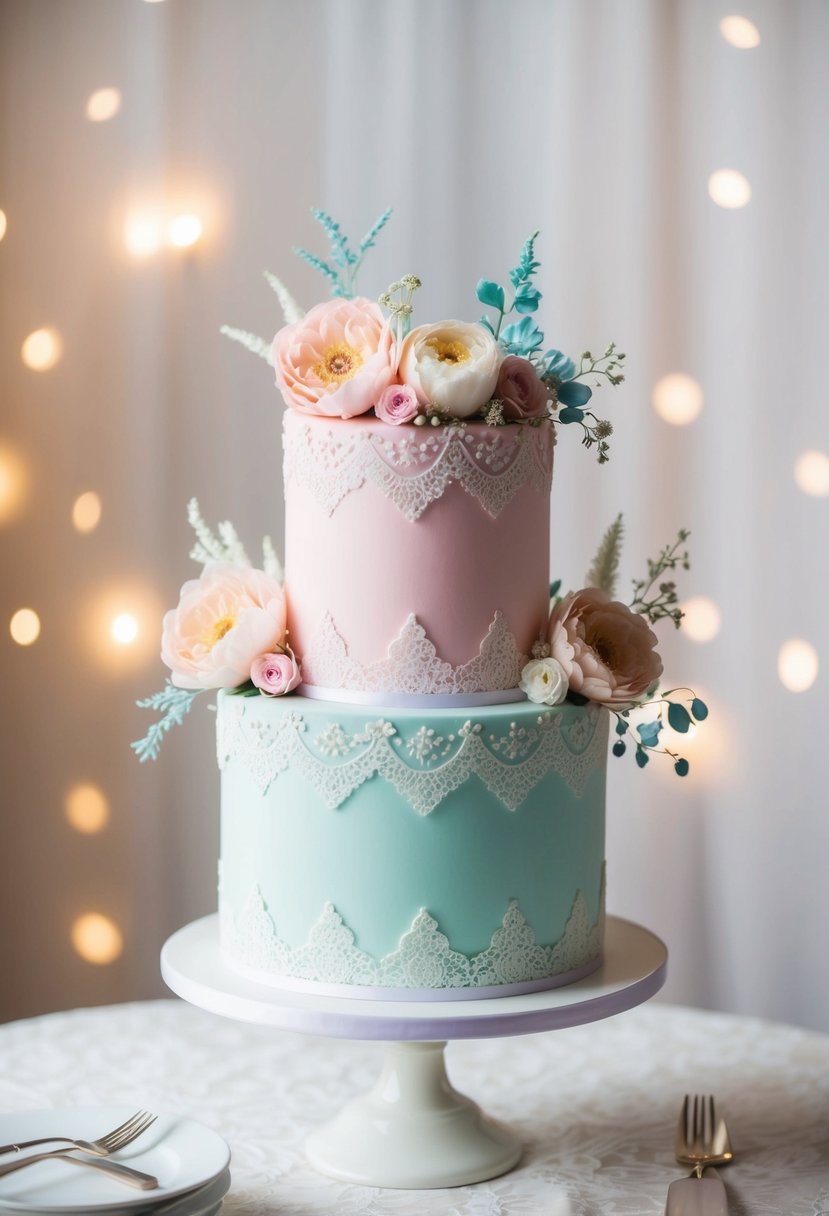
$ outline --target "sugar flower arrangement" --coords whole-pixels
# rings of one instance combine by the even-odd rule
[[[534,281],[541,264],[535,259],[536,232],[525,243],[516,266],[509,273],[509,288],[487,279],[478,280],[476,299],[490,311],[477,321],[445,320],[412,328],[413,299],[422,282],[410,273],[390,285],[377,302],[355,294],[358,270],[392,213],[385,211],[353,251],[340,226],[325,211],[312,212],[330,239],[328,262],[302,248],[294,251],[326,278],[333,298],[303,312],[278,277],[265,274],[280,299],[286,323],[271,344],[245,331],[223,326],[222,332],[268,360],[274,368],[277,384],[287,405],[302,413],[347,419],[371,413],[392,425],[457,425],[481,418],[490,425],[525,424],[580,425],[583,445],[595,449],[600,463],[607,462],[612,423],[597,417],[590,406],[594,388],[605,380],[615,386],[623,381],[624,356],[611,341],[599,357],[583,351],[577,362],[555,348],[545,349],[545,338],[534,318],[543,295]]]
[[[285,403],[303,413],[346,419],[370,413],[392,426],[459,425],[478,419],[492,426],[580,424],[584,446],[596,448],[599,463],[606,463],[611,425],[587,408],[593,393],[585,378],[619,384],[624,357],[611,342],[598,360],[585,351],[577,363],[556,349],[543,350],[544,337],[533,319],[542,295],[534,282],[536,234],[525,243],[518,264],[509,274],[511,292],[483,278],[476,287],[477,299],[493,312],[474,323],[451,320],[411,327],[413,297],[422,283],[411,274],[392,284],[376,303],[355,295],[357,271],[391,214],[385,211],[354,251],[331,216],[315,211],[332,244],[328,263],[302,248],[295,251],[327,279],[333,298],[304,314],[280,279],[265,275],[279,297],[286,322],[271,345],[252,334],[223,326],[223,332],[271,362]],[[560,583],[552,584],[549,621],[521,675],[520,688],[530,701],[545,705],[592,702],[606,707],[617,719],[613,755],[623,756],[631,745],[638,765],[644,768],[653,752],[669,755],[679,776],[687,775],[689,762],[665,745],[661,737],[665,725],[681,735],[708,716],[707,706],[687,688],[657,693],[662,666],[651,625],[666,618],[680,624],[675,582],[665,576],[678,567],[688,568],[685,530],[648,565],[647,578],[636,582],[628,605],[614,599],[623,529],[620,515],[603,539],[583,589],[559,595]],[[204,521],[194,498],[187,513],[197,539],[190,556],[203,566],[201,577],[183,584],[179,604],[164,617],[161,654],[172,675],[161,692],[137,703],[162,715],[133,747],[140,760],[154,759],[167,732],[183,720],[196,696],[208,689],[227,689],[242,695],[282,696],[301,686],[301,664],[289,644],[281,567],[268,537],[263,541],[263,568],[255,570],[230,522],[220,524],[216,536]]]

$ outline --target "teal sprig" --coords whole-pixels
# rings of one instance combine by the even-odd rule
[[[176,725],[180,725],[191,707],[193,701],[203,690],[192,690],[177,688],[168,679],[163,690],[145,699],[135,702],[138,707],[162,711],[163,715],[158,721],[152,724],[142,739],[132,742],[130,746],[136,753],[140,762],[157,759],[161,744],[166,734]]]
[[[498,311],[498,317],[495,323],[484,315],[480,321],[496,339],[500,338],[508,352],[526,356],[540,348],[543,343],[543,334],[532,324],[523,327],[511,325],[501,334],[504,318],[514,311],[520,314],[529,314],[537,311],[541,298],[541,292],[532,284],[532,279],[541,264],[534,257],[534,245],[539,233],[535,232],[524,244],[517,266],[510,270],[509,276],[513,289],[512,300],[507,308],[505,288],[493,281],[482,279],[477,283],[476,294],[479,302]],[[527,342],[532,334],[532,345],[527,346]],[[534,334],[540,335],[537,342]]]
[[[707,705],[689,689],[673,689],[666,692],[660,697],[646,702],[649,707],[663,706],[660,717],[634,725],[629,721],[630,709],[618,711],[611,709],[616,718],[616,740],[611,750],[614,756],[621,757],[627,752],[626,736],[633,748],[635,759],[639,768],[644,768],[648,764],[651,754],[668,755],[674,762],[674,771],[683,778],[691,770],[688,760],[666,745],[660,745],[660,736],[665,726],[664,716],[667,720],[667,725],[676,733],[687,734],[693,724],[705,721],[709,712]],[[690,702],[687,695],[682,699],[677,699],[676,694],[690,694]]]
[[[613,431],[612,423],[599,417],[586,407],[593,394],[592,388],[582,380],[586,377],[595,376],[595,387],[600,386],[604,377],[613,387],[623,382],[624,376],[621,370],[626,354],[617,351],[615,342],[610,342],[602,355],[596,358],[588,351],[581,353],[578,364],[558,350],[550,350],[545,353],[540,374],[542,379],[554,393],[558,408],[555,420],[563,424],[581,424],[583,433],[582,442],[586,448],[596,447],[598,463],[607,463],[609,447],[607,440]]]
[[[329,283],[333,297],[352,299],[356,293],[357,274],[368,250],[374,247],[378,235],[385,226],[392,213],[390,208],[381,214],[360,242],[357,251],[351,249],[349,242],[340,225],[326,212],[320,209],[312,209],[312,214],[328,236],[330,248],[329,262],[301,247],[294,248],[294,253],[323,275]]]
[[[671,619],[676,627],[680,625],[683,615],[678,605],[678,596],[674,580],[662,577],[668,572],[680,567],[685,570],[690,569],[689,554],[684,545],[690,535],[688,530],[682,529],[678,532],[676,541],[662,549],[656,559],[649,559],[647,563],[647,578],[633,581],[634,591],[630,606],[632,610],[646,617],[651,624],[666,618]]]

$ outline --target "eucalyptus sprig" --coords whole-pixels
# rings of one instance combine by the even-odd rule
[[[626,735],[633,745],[636,763],[640,769],[647,765],[651,754],[668,755],[674,762],[674,769],[678,776],[686,776],[690,769],[689,761],[667,745],[660,745],[660,735],[666,724],[676,733],[687,734],[693,724],[706,720],[709,712],[707,705],[688,688],[678,688],[667,691],[660,696],[645,702],[650,707],[661,706],[660,716],[652,720],[635,724],[628,720],[632,709],[616,710],[610,707],[616,718],[616,732],[617,738],[612,749],[613,756],[622,757],[627,751]],[[687,694],[682,698],[677,700],[677,694]]]
[[[684,614],[678,606],[678,599],[675,581],[662,578],[665,573],[680,568],[686,570],[690,568],[688,551],[683,547],[691,532],[681,528],[673,544],[665,546],[656,559],[648,560],[647,566],[648,570],[647,578],[633,581],[634,591],[630,606],[632,610],[646,617],[652,624],[666,618],[670,618],[678,629]]]
[[[527,333],[532,330],[539,334],[538,347],[543,343],[543,336],[530,321],[529,325],[522,322],[509,326],[501,333],[504,318],[514,311],[520,314],[531,314],[537,310],[542,294],[531,282],[540,265],[534,254],[534,243],[540,233],[536,232],[525,241],[517,266],[510,270],[509,276],[513,289],[512,300],[507,308],[505,288],[493,281],[480,279],[475,291],[479,302],[496,309],[499,314],[494,325],[486,315],[481,317],[480,322],[496,339],[500,338],[506,349],[510,350],[515,341],[524,349]]]
[[[356,251],[351,249],[349,242],[340,225],[327,213],[320,209],[311,210],[313,217],[322,227],[329,239],[330,251],[328,262],[303,248],[295,246],[294,253],[323,275],[329,283],[332,296],[350,299],[356,294],[357,274],[368,250],[374,247],[377,237],[388,221],[392,213],[390,208],[381,214],[360,242]]]

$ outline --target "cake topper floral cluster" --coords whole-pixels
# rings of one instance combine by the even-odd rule
[[[599,463],[607,462],[612,424],[591,409],[593,388],[606,382],[614,386],[622,382],[625,356],[612,341],[597,358],[587,349],[576,361],[556,348],[545,348],[545,338],[534,317],[543,296],[535,281],[540,265],[535,256],[536,231],[524,244],[517,265],[509,271],[509,288],[482,277],[476,287],[477,302],[492,310],[477,321],[445,320],[412,327],[415,294],[422,282],[412,273],[389,285],[376,302],[356,294],[358,270],[392,213],[385,210],[354,251],[338,223],[322,210],[312,212],[330,239],[328,261],[302,248],[294,251],[325,278],[333,298],[303,312],[280,279],[269,273],[265,276],[279,297],[285,321],[271,345],[246,331],[223,326],[222,332],[268,360],[274,367],[277,384],[287,405],[299,412],[348,419],[372,412],[384,422],[396,425],[461,425],[468,420],[482,419],[494,427],[509,424],[581,426],[583,446],[595,449]]]

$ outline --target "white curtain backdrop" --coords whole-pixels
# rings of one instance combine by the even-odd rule
[[[553,498],[552,574],[580,586],[601,533],[620,510],[627,521],[621,591],[681,526],[691,529],[692,571],[681,575],[681,596],[706,595],[721,609],[721,632],[705,645],[666,630],[662,649],[670,682],[693,684],[711,705],[711,718],[688,745],[692,774],[683,781],[656,758],[640,773],[630,756],[609,760],[608,909],[654,928],[671,948],[667,999],[829,1028],[827,749],[827,498],[803,494],[792,473],[802,451],[829,451],[824,360],[829,260],[826,243],[829,8],[823,0],[750,0],[736,9],[758,26],[761,45],[740,51],[720,35],[727,0],[305,0],[7,0],[0,10],[0,204],[9,226],[0,244],[2,401],[0,457],[23,465],[29,492],[0,518],[2,641],[0,1018],[162,993],[157,952],[170,931],[215,907],[218,793],[210,715],[199,703],[153,765],[138,766],[127,746],[150,722],[132,703],[164,682],[157,648],[160,617],[193,571],[185,504],[195,493],[208,520],[231,518],[250,545],[282,532],[280,405],[267,365],[218,336],[222,322],[271,336],[281,317],[261,270],[277,272],[306,307],[324,297],[325,284],[289,250],[322,243],[309,208],[321,205],[359,236],[386,205],[395,215],[363,271],[362,290],[373,296],[406,271],[420,275],[419,317],[477,316],[476,279],[503,278],[528,234],[540,228],[542,324],[550,344],[574,353],[616,340],[629,356],[627,383],[598,397],[615,427],[610,465],[600,468],[567,429],[559,436]],[[131,257],[122,238],[128,214],[199,211],[206,231],[194,249]],[[71,945],[71,924],[88,911],[106,914],[123,933],[123,952],[109,965],[87,963]],[[705,405],[693,424],[673,427],[650,404],[656,381],[678,371],[700,383]],[[791,637],[811,641],[824,667],[807,692],[789,692],[777,676],[778,649]],[[102,788],[111,812],[105,830],[81,835],[65,819],[66,791],[84,781]],[[64,354],[52,371],[31,371],[19,358],[26,335],[47,325],[61,333]],[[708,197],[709,174],[723,167],[742,171],[753,189],[748,206],[725,210]],[[86,535],[71,527],[72,502],[90,489],[101,495],[102,522]],[[100,124],[84,117],[88,95],[108,85],[122,91],[120,113]],[[12,642],[7,622],[24,605],[39,612],[42,635],[27,648]],[[135,614],[141,630],[133,646],[112,645],[108,622],[122,610]]]

